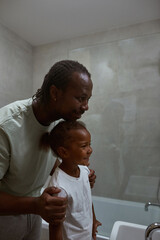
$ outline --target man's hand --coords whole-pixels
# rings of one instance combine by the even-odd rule
[[[46,188],[40,197],[36,198],[35,202],[36,204],[36,214],[40,215],[44,220],[53,225],[56,225],[64,221],[65,219],[66,210],[67,204],[67,198],[65,198],[54,196],[54,194],[56,194],[60,192],[61,190],[57,188],[53,187],[50,187]]]
[[[88,170],[90,170],[89,179],[91,188],[93,188],[95,181],[96,178],[95,171],[91,169]]]

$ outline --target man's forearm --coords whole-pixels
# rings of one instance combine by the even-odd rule
[[[55,221],[56,225],[64,220],[66,212],[67,200],[66,198],[60,198],[52,195],[59,193],[57,192],[60,192],[60,189],[52,187],[49,187],[44,190],[42,194],[38,197],[25,197],[13,196],[9,194],[2,192],[0,192],[0,215],[6,215],[27,214],[35,214],[40,215],[43,219],[49,223]]]
[[[36,198],[34,197],[21,197],[13,196],[9,194],[2,192],[0,192],[0,215],[8,215],[25,214],[36,214]]]

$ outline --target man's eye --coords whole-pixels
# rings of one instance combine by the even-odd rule
[[[82,102],[84,100],[82,99],[84,98],[80,97],[78,98],[79,102]]]
[[[83,102],[87,100],[86,97],[79,97],[77,98],[79,102]]]

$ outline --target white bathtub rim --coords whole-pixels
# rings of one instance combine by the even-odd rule
[[[93,195],[92,198],[94,200],[100,200],[102,202],[111,203],[112,201],[113,205],[115,203],[119,203],[117,204],[121,203],[121,205],[128,206],[134,206],[132,207],[136,206],[136,208],[138,203],[138,206],[143,207],[145,203],[131,201],[118,199],[110,198],[109,198],[98,196]]]

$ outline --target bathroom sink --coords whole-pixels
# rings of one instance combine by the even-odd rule
[[[120,221],[116,221],[113,226],[110,237],[110,240],[144,240],[145,238],[145,231],[147,227],[147,226],[137,224],[126,222]],[[151,239],[156,240],[160,240],[160,230],[154,232],[152,236],[153,238]]]

